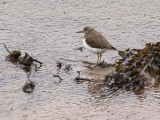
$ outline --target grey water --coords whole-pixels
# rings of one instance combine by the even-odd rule
[[[86,60],[92,62],[96,62],[97,56],[89,52],[85,48],[82,52],[74,49],[84,46],[82,45],[83,34],[77,34],[76,32],[81,30],[86,26],[91,26],[102,33],[115,48],[122,50],[129,48],[143,48],[147,42],[151,42],[155,43],[160,41],[160,0],[154,0],[94,0],[90,1],[86,0],[32,0],[0,0],[0,119],[3,120],[81,120],[149,120],[160,120],[160,86],[155,87],[148,89],[141,95],[136,95],[131,92],[127,92],[123,90],[113,91],[107,88],[94,92],[89,86],[90,83],[86,82],[78,84],[73,80],[77,75],[76,71],[85,69],[81,60]],[[27,94],[23,92],[22,87],[28,78],[28,74],[18,66],[5,60],[5,56],[8,54],[2,43],[6,44],[9,50],[20,50],[23,54],[26,52],[39,61],[43,62],[43,66],[36,72],[33,78],[36,83],[35,89],[32,94]],[[102,59],[108,62],[112,63],[112,58],[118,55],[115,51],[105,52]],[[61,69],[57,71],[56,62],[60,60],[63,64]],[[73,69],[69,71],[64,71],[65,64],[70,64]],[[59,79],[54,77],[53,74],[60,74],[63,79],[59,83]]]

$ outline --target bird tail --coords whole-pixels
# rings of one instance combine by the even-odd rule
[[[117,48],[116,48],[112,46],[111,47],[113,50],[117,50],[118,52]]]

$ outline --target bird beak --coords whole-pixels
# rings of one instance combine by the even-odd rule
[[[79,32],[75,32],[78,33],[84,33],[84,31],[77,31]]]

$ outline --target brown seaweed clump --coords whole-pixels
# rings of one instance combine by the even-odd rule
[[[34,82],[29,80],[30,81],[27,81],[23,87],[23,92],[26,93],[32,93],[34,89],[35,85],[35,83]]]
[[[8,56],[7,55],[7,60],[11,61],[13,63],[17,63],[18,62],[21,55],[21,51],[17,50],[13,50],[15,51],[10,52]]]
[[[128,90],[132,90],[134,91],[142,89],[151,84],[151,83],[154,78],[155,83],[160,83],[160,42],[155,43],[157,44],[149,43],[147,43],[144,49],[131,49],[133,50],[128,49],[124,51],[119,51],[119,55],[123,58],[116,62],[115,71],[111,72],[111,73],[106,75],[105,77],[105,81],[107,84],[107,86],[112,87],[125,88]]]

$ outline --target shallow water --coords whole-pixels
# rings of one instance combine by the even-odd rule
[[[102,120],[148,120],[152,119],[156,120],[160,120],[160,87],[147,89],[143,95],[136,95],[131,92],[127,92],[122,90],[114,91],[107,88],[99,89],[90,87],[90,83],[86,82],[78,84],[73,80],[77,75],[76,71],[85,69],[84,65],[81,60],[96,62],[97,56],[85,50],[82,52],[74,49],[84,46],[82,44],[83,35],[75,33],[76,32],[83,29],[84,26],[92,26],[105,35],[111,44],[120,50],[123,50],[127,48],[143,48],[147,42],[156,42],[160,41],[160,0],[133,0],[103,0],[99,1],[93,0],[92,1],[82,0],[77,1],[75,0],[47,0],[49,1],[41,0],[7,0],[9,1],[1,0],[0,3],[0,96],[0,119],[5,120],[15,119],[16,120],[31,120],[35,119],[40,120],[50,119],[57,120],[91,120],[95,119]],[[33,79],[37,83],[35,88],[33,94],[29,94],[23,93],[22,88],[27,79],[28,73],[24,72],[20,67],[9,62],[5,61],[5,57],[8,53],[1,43],[5,43],[10,50],[21,50],[24,56],[25,52],[44,63],[35,75]],[[117,56],[116,51],[109,51],[104,54],[102,59],[110,63],[113,63],[113,57]],[[62,69],[57,70],[56,65],[57,60],[63,62]],[[66,64],[71,64],[72,70],[67,72],[64,68]],[[59,73],[63,79],[61,83],[57,78],[52,76]]]

